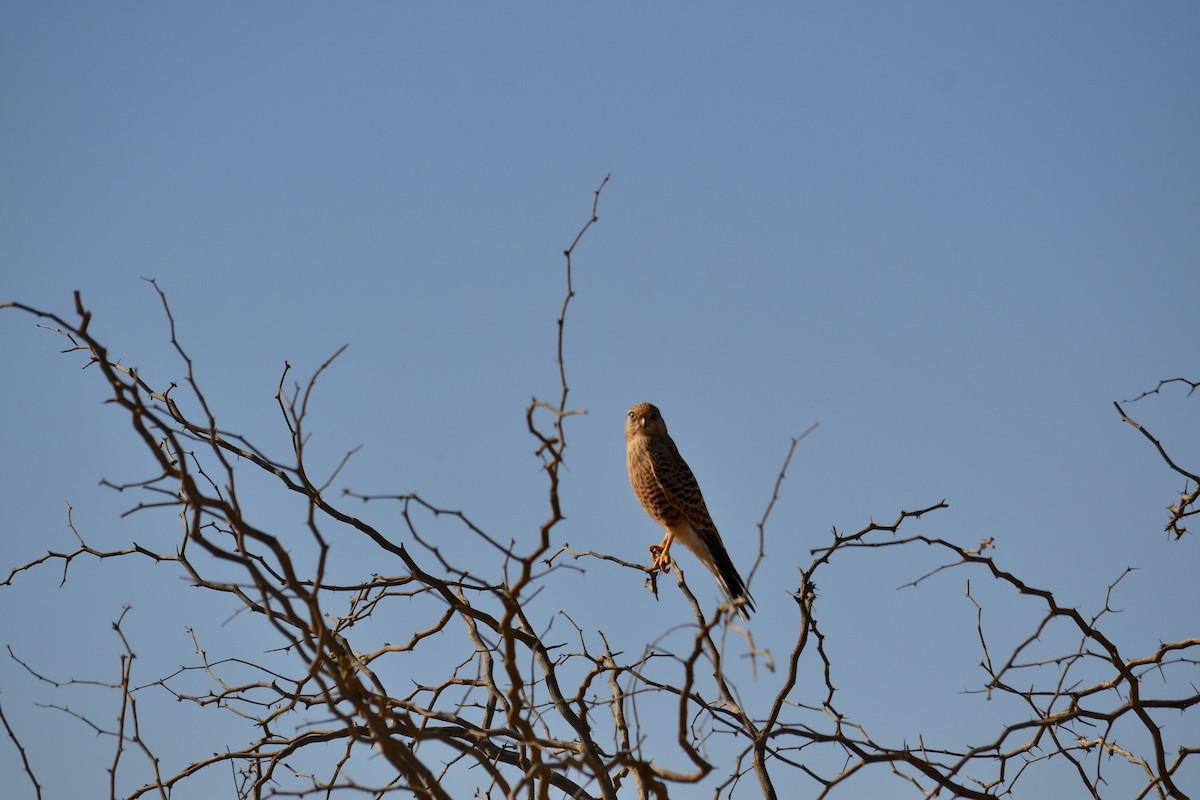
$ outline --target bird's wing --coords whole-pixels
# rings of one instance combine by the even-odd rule
[[[649,453],[654,475],[661,489],[665,500],[682,514],[706,551],[697,555],[713,573],[730,601],[744,596],[751,611],[754,607],[743,580],[733,564],[707,508],[696,479],[669,436],[654,437],[650,444]],[[740,607],[737,612],[744,618],[748,617],[746,610]]]
[[[667,502],[687,519],[698,532],[703,529],[715,529],[695,477],[669,436],[656,436],[649,442],[648,452],[654,476],[660,487]]]
[[[696,478],[668,435],[654,438],[649,449],[654,475],[661,488],[665,500],[684,517],[709,554],[710,570],[730,561],[718,531],[707,508]]]

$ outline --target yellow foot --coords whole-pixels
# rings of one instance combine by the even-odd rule
[[[665,548],[660,545],[651,545],[649,549],[653,557],[651,571],[656,570],[669,574],[672,561],[669,554],[669,548]]]

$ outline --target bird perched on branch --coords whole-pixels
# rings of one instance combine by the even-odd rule
[[[678,540],[712,572],[725,595],[742,619],[748,619],[755,606],[743,580],[734,566],[708,511],[696,479],[671,438],[658,408],[648,403],[638,403],[629,410],[625,424],[628,476],[633,492],[645,510],[667,532],[661,544],[649,546],[653,559],[651,571],[669,572],[671,562],[670,547]]]

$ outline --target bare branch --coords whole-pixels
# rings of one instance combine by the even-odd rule
[[[1197,502],[1200,498],[1200,475],[1183,468],[1172,459],[1161,442],[1139,423],[1127,415],[1119,402],[1112,403],[1123,421],[1131,425],[1153,444],[1163,461],[1174,471],[1185,478],[1184,487],[1181,491],[1178,503],[1168,506],[1170,516],[1164,530],[1179,540],[1188,530],[1181,523],[1183,519],[1198,513]],[[1183,382],[1189,384],[1189,398],[1198,384],[1182,378],[1176,378],[1159,382],[1155,388],[1134,398],[1133,402],[1151,394],[1156,394],[1162,386],[1174,382]]]
[[[10,740],[16,748],[20,756],[24,771],[33,787],[36,799],[41,800],[42,796],[41,785],[34,772],[25,749],[4,713],[2,704],[0,704],[0,725],[2,723]]]

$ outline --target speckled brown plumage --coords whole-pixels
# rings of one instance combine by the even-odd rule
[[[670,548],[675,541],[681,542],[713,573],[725,595],[744,620],[755,607],[743,581],[732,562],[708,511],[697,481],[669,435],[659,410],[650,403],[637,403],[627,414],[625,429],[629,481],[635,495],[648,514],[665,529],[666,534],[661,544],[649,547],[654,558],[652,568],[667,572],[671,565]]]

